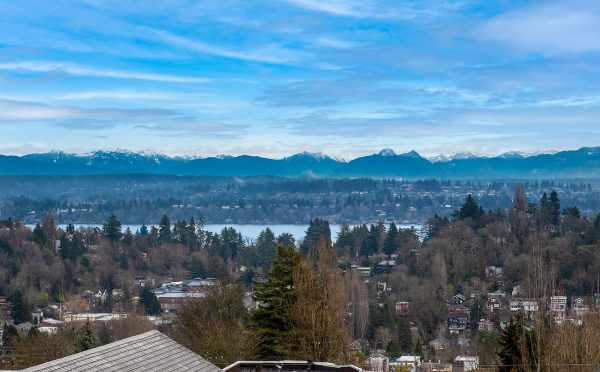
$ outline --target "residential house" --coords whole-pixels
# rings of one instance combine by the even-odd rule
[[[416,372],[417,368],[421,366],[421,356],[406,355],[395,359],[389,362],[389,367],[390,371],[398,370],[402,367],[408,367],[410,372]]]
[[[457,356],[454,361],[453,372],[465,372],[476,371],[479,367],[479,356]]]
[[[161,293],[156,295],[161,307],[161,311],[166,314],[176,314],[181,307],[189,300],[196,299],[205,298],[207,294],[206,292],[168,292],[166,293]]]
[[[190,350],[180,345],[159,331],[153,330],[75,354],[21,370],[29,372],[56,371],[70,371],[74,372],[97,371],[115,372],[120,371],[140,372],[155,371],[173,372],[178,371],[220,372],[220,369]]]
[[[441,361],[435,362],[429,361],[423,363],[421,369],[424,372],[453,372],[452,370],[453,368],[452,364],[446,363],[442,363]]]
[[[395,303],[395,307],[396,315],[401,316],[405,316],[409,314],[410,308],[410,303],[407,301],[398,301]]]
[[[585,303],[585,299],[582,297],[576,297],[572,299],[571,308],[572,313],[574,317],[580,318],[587,314],[589,311],[589,306]]]
[[[564,321],[566,317],[567,303],[567,296],[551,296],[550,301],[550,311],[552,315],[554,320],[558,323]]]
[[[362,369],[353,365],[337,365],[333,363],[325,362],[300,361],[290,360],[283,360],[281,361],[238,361],[226,367],[221,371],[226,372],[288,372],[305,371],[303,370],[314,372],[362,372]]]

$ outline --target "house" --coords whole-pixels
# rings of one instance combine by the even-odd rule
[[[495,279],[502,278],[503,274],[503,268],[498,266],[487,266],[485,269],[485,273],[487,278],[490,279]]]
[[[500,300],[496,297],[489,297],[486,303],[486,307],[489,312],[492,313],[493,313],[500,310],[502,308]]]
[[[285,371],[292,372],[305,370],[315,372],[362,372],[362,369],[353,365],[337,365],[332,363],[324,362],[301,361],[289,360],[285,360],[281,361],[238,361],[224,368],[222,371],[227,372],[281,372]]]
[[[395,303],[395,307],[396,315],[400,316],[404,316],[409,314],[410,308],[410,303],[407,301],[398,301]]]
[[[176,314],[177,312],[187,301],[195,299],[205,298],[207,294],[204,292],[166,292],[168,293],[157,294],[156,296],[159,302],[161,307],[161,312],[169,314]]]
[[[441,337],[439,337],[429,342],[429,346],[434,350],[437,351],[441,351],[446,349],[450,346],[447,340]]]
[[[218,282],[216,278],[192,278],[194,279],[183,281],[183,287],[184,291],[201,291],[205,290],[210,287],[217,286]]]
[[[442,363],[441,361],[435,362],[429,361],[424,363],[423,362],[421,370],[424,372],[454,372],[452,371],[453,367],[452,364],[446,363]]]
[[[391,272],[392,268],[396,266],[396,261],[391,259],[389,260],[385,260],[381,261],[376,265],[375,269],[375,273],[378,274],[382,274]]]
[[[421,363],[421,357],[419,356],[406,355],[398,358],[392,361],[390,361],[389,365],[390,371],[399,370],[401,366],[405,368],[408,367],[410,372],[416,372],[418,367],[420,367]]]
[[[493,321],[486,319],[480,319],[478,326],[479,331],[483,331],[492,332],[496,330],[496,325]]]
[[[390,294],[392,289],[391,285],[386,281],[378,281],[376,285],[377,293],[380,296],[386,294]]]
[[[376,372],[389,372],[389,358],[382,353],[378,352],[371,356],[367,359],[367,363],[369,367],[369,371]]]
[[[11,324],[13,323],[12,314],[12,306],[10,302],[6,297],[2,296],[0,296],[0,328],[4,328],[5,323],[6,324]]]
[[[453,372],[468,372],[477,370],[479,367],[479,356],[457,356],[454,361]]]
[[[469,324],[470,310],[465,306],[461,304],[459,305],[449,305],[448,311],[447,320],[448,329],[451,334],[460,334],[464,332],[467,328],[468,322]]]
[[[550,311],[552,314],[554,320],[558,323],[564,321],[566,317],[567,303],[567,296],[551,296],[550,301]]]
[[[571,309],[573,316],[580,318],[587,314],[589,311],[589,306],[585,303],[585,299],[582,297],[576,297],[572,299],[571,308]]]
[[[76,314],[68,313],[64,315],[64,322],[103,322],[122,319],[126,319],[129,315],[126,313],[78,313]]]
[[[460,293],[455,295],[448,301],[448,305],[451,306],[462,305],[466,301],[466,297],[462,294],[461,295]]]
[[[360,267],[356,265],[352,265],[351,267],[352,271],[353,271],[357,272],[360,276],[366,278],[370,277],[371,273],[371,268],[367,266],[368,267]]]
[[[158,371],[170,372],[181,371],[218,372],[222,370],[193,352],[177,343],[165,335],[154,330],[98,347],[22,370],[27,372],[60,371],[82,372],[87,371],[104,371],[108,372],[125,371],[137,372]]]

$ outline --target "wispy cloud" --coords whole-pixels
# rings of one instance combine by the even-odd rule
[[[114,128],[120,126],[126,128],[130,128],[160,132],[174,136],[184,135],[203,135],[226,136],[234,137],[242,134],[247,126],[236,124],[219,123],[212,120],[201,120],[193,116],[169,109],[134,109],[112,108],[83,108],[71,106],[63,106],[49,105],[36,102],[0,99],[0,123],[39,123],[52,124],[57,126],[74,130],[98,130]]]
[[[356,45],[352,42],[342,39],[330,36],[321,36],[316,39],[315,42],[317,45],[328,48],[341,49],[350,49]]]
[[[251,61],[275,64],[288,64],[298,62],[303,53],[299,51],[294,51],[286,49],[274,44],[265,46],[258,46],[250,50],[237,50],[209,44],[202,41],[173,34],[168,31],[148,29],[148,31],[158,39],[162,41],[178,47],[205,54],[228,58],[247,61]]]
[[[593,0],[575,0],[567,2],[536,3],[532,6],[502,14],[483,23],[476,32],[474,36],[480,39],[496,41],[521,50],[555,54],[556,53],[576,53],[600,50],[600,40],[598,33],[600,29],[600,3]]]
[[[46,61],[23,61],[21,62],[8,62],[0,63],[0,70],[22,71],[40,73],[62,73],[77,76],[100,77],[108,78],[153,81],[173,83],[208,83],[212,79],[198,77],[182,76],[158,73],[151,73],[145,72],[120,70],[92,67],[69,63]]]
[[[463,7],[465,2],[461,1],[433,0],[405,1],[365,0],[285,0],[290,4],[306,10],[324,13],[331,15],[358,18],[387,19],[408,20],[420,18],[431,18],[449,14]]]
[[[148,91],[114,90],[93,90],[91,91],[81,91],[62,94],[54,97],[56,100],[67,100],[71,101],[103,99],[114,100],[168,100],[177,99],[178,95],[159,91]]]

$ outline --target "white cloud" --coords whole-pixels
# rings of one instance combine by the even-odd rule
[[[148,29],[157,38],[162,41],[178,47],[199,52],[205,54],[235,59],[239,60],[252,61],[276,64],[288,64],[296,62],[300,59],[302,53],[286,49],[276,45],[261,46],[254,49],[254,51],[242,50],[233,50],[210,44],[200,41],[176,35],[165,31]]]
[[[0,121],[28,121],[51,120],[66,119],[76,115],[78,111],[65,107],[53,107],[35,103],[0,99]]]
[[[534,6],[502,14],[482,24],[476,32],[475,37],[482,39],[500,42],[522,50],[554,54],[559,53],[576,53],[600,50],[600,39],[597,35],[600,31],[600,7],[598,1],[574,1],[572,2],[554,3]]]
[[[54,97],[58,100],[69,100],[73,101],[82,100],[108,99],[115,100],[169,100],[176,99],[177,95],[163,92],[149,91],[145,91],[111,90],[95,90],[93,91],[84,91],[67,93]]]
[[[396,0],[392,1],[380,0],[285,0],[289,3],[300,8],[311,11],[324,13],[336,16],[341,16],[357,18],[389,19],[408,20],[419,18],[429,18],[447,15],[463,7],[465,2],[461,1],[435,0],[402,1]]]
[[[334,37],[328,36],[322,36],[315,40],[316,44],[323,47],[337,49],[349,49],[355,46],[355,44],[349,41],[348,41]]]
[[[349,1],[343,0],[286,0],[290,3],[299,7],[309,10],[343,16],[360,17],[368,16],[366,14],[360,12],[356,5]]]
[[[182,76],[166,74],[140,72],[136,71],[128,71],[90,67],[75,64],[47,61],[25,61],[21,62],[10,62],[0,63],[0,70],[4,70],[51,73],[56,72],[77,76],[102,77],[120,79],[143,80],[176,83],[206,83],[211,81],[210,79],[197,77]]]

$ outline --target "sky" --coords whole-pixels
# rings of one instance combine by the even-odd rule
[[[511,151],[534,153],[600,145],[600,2],[596,0],[543,1],[503,0],[194,0],[77,0],[0,1],[0,154],[21,154],[52,151],[83,152],[120,149],[187,156],[252,154],[277,158],[303,151],[321,152],[344,160],[390,148],[399,153],[414,150],[426,156],[467,152],[490,155]]]

